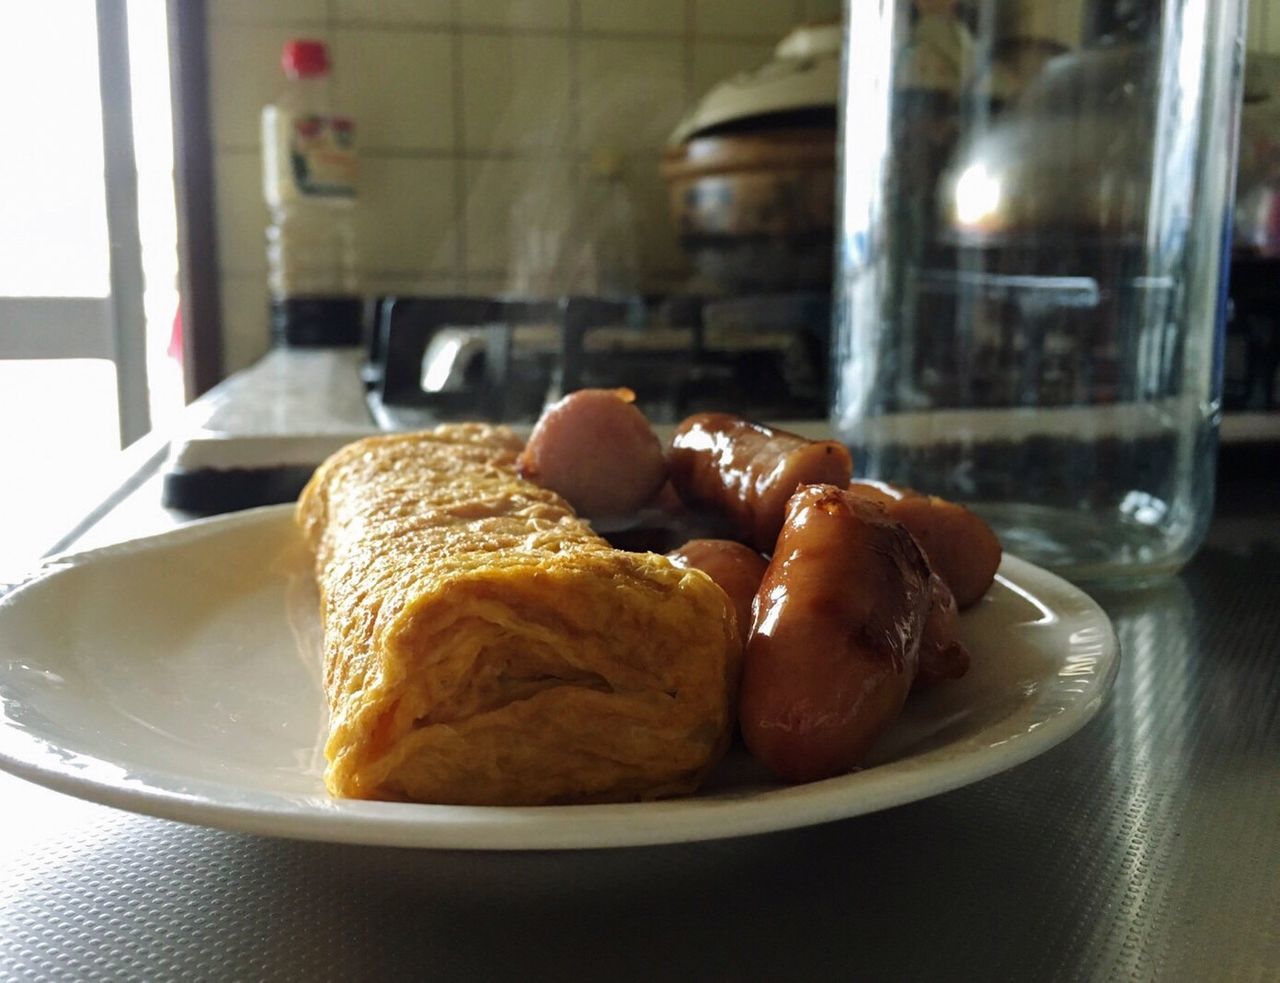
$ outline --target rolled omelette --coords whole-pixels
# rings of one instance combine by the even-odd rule
[[[557,494],[520,479],[514,471],[521,442],[506,428],[448,424],[428,432],[370,437],[345,447],[322,464],[300,496],[296,518],[315,556],[324,634],[324,683],[329,712],[325,785],[336,796],[462,804],[502,805],[624,801],[693,792],[723,753],[731,736],[742,648],[730,601],[705,573],[678,568],[663,556],[611,549]]]

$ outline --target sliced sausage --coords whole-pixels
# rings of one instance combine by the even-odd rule
[[[745,742],[754,755],[779,776],[791,781],[810,781],[842,774],[858,765],[879,735],[897,717],[917,672],[920,640],[930,604],[929,569],[913,538],[880,508],[857,497],[843,485],[805,485],[789,501],[786,521],[760,588],[746,650],[738,713]]]
[[[717,510],[727,517],[737,537],[763,552],[771,552],[783,524],[788,500],[799,485],[813,483],[848,485],[852,472],[852,461],[847,447],[836,441],[814,441],[723,413],[702,413],[685,419],[675,433],[668,460],[671,481],[682,499],[692,508]]]
[[[667,475],[663,448],[644,415],[633,405],[634,393],[627,389],[585,389],[571,393],[543,411],[519,460],[519,472],[523,478],[560,493],[584,518],[601,518],[631,514],[660,491]]]
[[[889,516],[905,525],[924,551],[932,568],[947,583],[959,608],[964,609],[979,600],[991,585],[1001,562],[1002,550],[998,537],[986,522],[962,505],[886,483],[859,480],[850,483],[849,489],[859,496],[882,505]]]
[[[725,592],[733,603],[738,620],[739,629],[744,639],[752,621],[752,604],[764,574],[767,564],[763,557],[753,549],[735,541],[719,539],[695,539],[668,553],[668,557],[679,566],[699,569],[708,574]]]

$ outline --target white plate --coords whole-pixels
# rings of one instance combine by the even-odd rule
[[[688,799],[636,804],[506,808],[446,806],[335,800],[322,788],[320,744],[325,720],[320,684],[320,640],[315,588],[287,505],[198,522],[158,536],[59,559],[33,580],[0,601],[0,766],[30,780],[94,801],[166,818],[248,832],[357,843],[446,848],[508,849],[609,847],[712,839],[802,826],[874,811],[953,789],[1024,762],[1067,738],[1095,714],[1115,673],[1118,646],[1107,617],[1089,597],[1051,574],[1008,556],[988,597],[962,616],[963,639],[975,656],[968,676],[911,701],[863,771],[793,788],[773,784],[742,750],[733,750],[701,794]]]

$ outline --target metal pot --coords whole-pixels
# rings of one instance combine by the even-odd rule
[[[660,168],[669,188],[670,203],[682,245],[702,274],[731,290],[823,289],[831,280],[835,182],[835,141],[833,129],[799,128],[699,137],[666,151]]]
[[[700,273],[714,284],[733,292],[828,288],[831,280],[835,202],[836,103],[839,81],[840,26],[834,23],[797,28],[777,45],[772,60],[755,71],[740,74],[715,86],[673,130],[660,169],[668,185],[670,205],[682,246]]]
[[[1134,125],[1143,115],[1135,108],[1151,104],[1154,81],[1153,49],[1137,43],[1077,51],[1053,58],[993,126],[959,149],[942,180],[942,200],[945,222],[961,242],[998,244],[1052,233],[1086,239],[1137,240],[1144,236],[1155,126]]]

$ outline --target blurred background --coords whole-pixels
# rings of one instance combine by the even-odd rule
[[[209,4],[209,72],[227,368],[242,367],[265,351],[260,300],[266,291],[258,112],[280,87],[279,56],[284,41],[302,35],[330,42],[336,104],[355,119],[360,133],[360,199],[356,218],[357,268],[362,291],[370,295],[411,292],[488,294],[508,290],[555,295],[571,285],[573,241],[591,237],[601,213],[584,214],[582,203],[617,181],[629,221],[613,233],[628,236],[639,285],[646,293],[678,289],[690,272],[678,244],[658,163],[664,145],[682,114],[716,82],[766,62],[778,41],[797,23],[838,18],[840,0],[639,0],[622,3],[611,0],[294,0],[269,4],[215,0]]]

